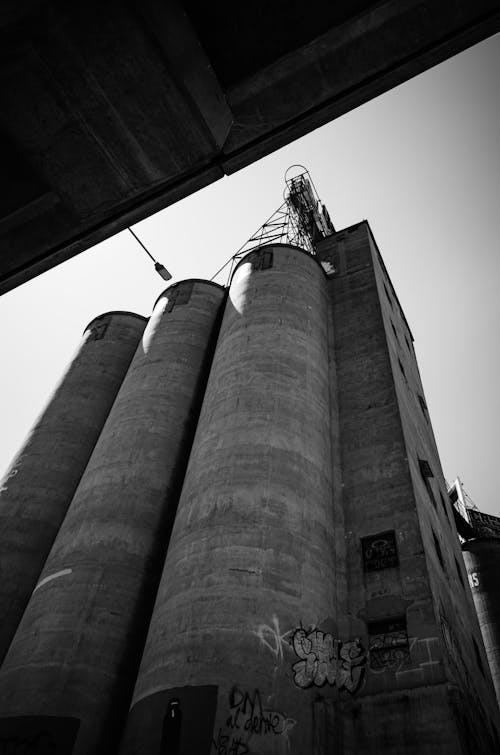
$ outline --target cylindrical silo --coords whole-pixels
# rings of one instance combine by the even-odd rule
[[[500,706],[500,539],[482,537],[463,543],[462,549],[471,589],[487,656],[498,701]]]
[[[334,592],[326,282],[321,266],[307,253],[293,246],[271,245],[250,253],[240,262],[234,274],[144,652],[121,753],[260,753],[311,753],[313,702],[319,686],[336,684]]]
[[[0,485],[0,663],[5,654],[40,574],[57,532],[92,452],[145,327],[146,318],[127,312],[109,312],[93,320],[84,331],[82,343],[55,391]]]
[[[39,727],[51,737],[55,747],[67,736],[64,752],[80,755],[113,753],[129,704],[182,481],[219,324],[219,313],[226,293],[222,287],[202,280],[186,280],[169,287],[160,297],[52,549],[0,672],[0,731],[25,731],[27,725],[34,738]]]

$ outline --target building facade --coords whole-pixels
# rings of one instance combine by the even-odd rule
[[[498,707],[418,369],[410,330],[366,220],[318,241],[315,255],[288,244],[270,244],[253,250],[238,263],[227,290],[200,280],[170,285],[158,302],[83,475],[0,671],[0,743],[41,744],[58,753],[269,755],[407,755],[492,755],[500,750]]]

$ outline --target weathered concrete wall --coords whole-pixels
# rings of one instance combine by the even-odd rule
[[[342,489],[347,549],[347,584],[350,630],[370,650],[365,683],[349,703],[340,703],[344,713],[339,719],[345,735],[343,745],[345,753],[456,753],[467,744],[459,726],[468,725],[480,748],[493,753],[490,690],[485,679],[478,679],[480,690],[475,699],[476,709],[482,700],[485,715],[478,725],[466,719],[467,699],[463,674],[458,683],[460,698],[446,682],[455,680],[447,662],[447,644],[453,644],[454,635],[448,619],[436,610],[434,544],[422,522],[424,502],[413,472],[419,455],[441,471],[428,417],[416,395],[412,407],[403,393],[411,379],[415,392],[423,396],[410,333],[388,278],[384,278],[367,223],[360,223],[323,242],[319,257],[332,262],[337,272],[329,276],[330,297],[333,309],[338,388]],[[457,551],[456,533],[436,490],[436,533],[450,546],[453,569],[451,585],[443,580],[447,593],[457,592],[455,583],[465,576],[453,564],[453,551]],[[409,440],[429,453],[414,452]],[[478,668],[469,671],[469,680],[478,678]],[[463,638],[466,655],[472,638]],[[410,691],[416,702],[412,709],[408,702]],[[464,584],[456,602],[464,601]],[[352,736],[345,734],[351,724]],[[460,709],[461,722],[456,721]]]
[[[500,749],[497,707],[494,700],[492,682],[471,593],[464,568],[455,520],[448,500],[446,483],[442,469],[408,326],[373,238],[369,231],[369,239],[392,367],[415,502],[424,549],[436,620],[442,637],[447,678],[455,689],[452,709],[461,734],[462,746],[472,752]]]
[[[499,705],[500,705],[500,540],[492,538],[481,538],[467,542],[462,545],[463,556],[484,643],[486,653]]]
[[[121,749],[121,755],[167,752],[177,755],[328,755],[493,755],[500,751],[497,727],[498,708],[447,496],[410,332],[366,221],[323,241],[317,260],[293,246],[270,245],[247,255],[234,274],[187,469],[186,465],[204,381],[224,292],[213,284],[193,280],[172,286],[159,301],[74,498],[0,674],[0,744],[43,747],[76,755],[116,752],[121,723],[126,717],[182,479],[184,483]],[[332,261],[335,271],[326,275],[318,261]]]
[[[172,751],[180,753],[299,753],[309,755],[313,752],[313,703],[320,685],[356,685],[360,674],[347,657],[338,678],[329,653],[337,636],[335,614],[327,313],[326,279],[318,263],[300,249],[275,245],[248,254],[236,270],[231,287],[137,683],[122,753]],[[306,662],[311,646],[326,660],[320,664]],[[345,645],[345,652],[358,656],[354,645]]]
[[[0,739],[10,736],[24,737],[28,731],[33,743],[44,731],[55,751],[83,755],[114,752],[132,691],[194,429],[225,293],[219,285],[193,279],[172,285],[160,298],[57,537],[46,564],[0,672]]]
[[[86,327],[82,343],[50,400],[0,484],[0,663],[4,656],[39,576],[58,530],[107,417],[145,327],[146,318],[127,312],[110,312],[95,319]]]

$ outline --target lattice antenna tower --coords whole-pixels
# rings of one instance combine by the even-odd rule
[[[278,243],[290,244],[300,247],[314,255],[317,241],[336,232],[325,205],[320,200],[310,174],[304,166],[292,165],[285,174],[284,202],[270,217],[214,275],[212,281],[227,268],[229,268],[226,284],[230,279],[234,267],[241,258],[252,250],[265,244]]]

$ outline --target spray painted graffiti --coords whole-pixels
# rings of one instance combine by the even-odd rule
[[[282,662],[283,658],[283,650],[290,646],[289,636],[293,630],[289,630],[282,634],[278,619],[274,614],[271,625],[267,624],[261,624],[254,633],[265,647],[271,651],[277,662]]]
[[[391,671],[401,670],[410,663],[410,650],[405,617],[399,617],[387,620],[368,623],[370,665],[370,669],[377,670],[387,668]]]
[[[212,746],[216,755],[245,755],[250,752],[247,744],[245,744],[240,736],[231,736],[230,734],[224,733],[222,729],[219,729],[216,740],[212,739]]]
[[[289,732],[295,727],[296,721],[279,711],[263,706],[259,690],[254,690],[252,695],[234,686],[229,695],[229,715],[227,719],[225,728],[219,728],[216,738],[212,740],[212,747],[216,755],[244,755],[250,752],[250,743],[259,737],[268,736],[288,737]]]
[[[378,663],[378,659],[373,660],[371,645],[370,648],[370,671],[377,675],[382,673],[389,672],[398,674],[408,670],[409,667],[416,668],[423,668],[433,665],[440,665],[440,649],[439,638],[435,636],[421,638],[417,637],[412,637],[408,638],[408,645],[410,664],[406,653],[401,653],[396,661],[386,664]]]
[[[366,653],[358,638],[347,642],[342,642],[331,635],[316,629],[312,629],[307,632],[301,627],[294,631],[292,641],[294,650],[300,660],[292,666],[295,684],[303,689],[314,685],[319,687],[325,684],[336,685],[339,690],[346,689],[352,694],[358,689],[363,679],[366,661]]]

